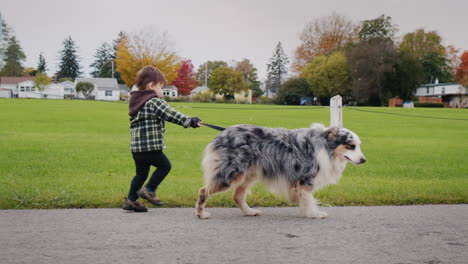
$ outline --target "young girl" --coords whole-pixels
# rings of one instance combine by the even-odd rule
[[[136,170],[136,174],[131,183],[129,192],[123,206],[123,210],[132,210],[138,212],[147,212],[147,208],[137,200],[139,196],[154,205],[162,205],[155,192],[158,186],[164,179],[171,169],[171,163],[162,151],[165,147],[164,142],[165,120],[182,126],[186,128],[191,127],[196,128],[201,126],[201,120],[197,117],[188,117],[170,107],[162,98],[163,94],[162,88],[165,86],[165,78],[162,72],[155,67],[151,66],[146,66],[138,72],[136,79],[136,84],[139,90],[130,92],[129,107],[131,142],[131,150],[135,164]],[[143,189],[142,187],[147,179],[151,164],[157,168],[146,185]]]

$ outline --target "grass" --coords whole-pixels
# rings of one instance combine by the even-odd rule
[[[128,144],[129,138],[127,104],[122,102],[8,99],[0,99],[0,208],[59,208],[120,207],[134,173],[134,167]],[[362,167],[349,164],[340,183],[326,188],[316,194],[324,205],[387,205],[468,203],[468,148],[468,110],[464,109],[394,108],[356,108],[362,111],[345,107],[343,114],[344,126],[359,134],[363,142],[362,147],[368,161]],[[172,162],[173,169],[158,190],[167,207],[192,207],[196,201],[197,193],[203,182],[200,163],[203,149],[218,133],[210,128],[187,129],[168,123],[166,137],[166,154]],[[325,107],[313,107],[171,103],[178,110],[188,115],[201,117],[205,122],[223,126],[243,123],[274,127],[298,128],[307,127],[313,122],[329,123],[329,110]],[[261,185],[255,185],[247,201],[254,206],[287,206],[286,199],[269,194]],[[230,192],[214,196],[207,206],[234,206]],[[453,119],[437,119],[398,115],[391,115],[364,111],[375,111],[388,113]]]

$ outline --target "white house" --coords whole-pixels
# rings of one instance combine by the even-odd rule
[[[235,94],[234,95],[234,100],[237,102],[248,103],[252,103],[252,90],[247,90],[249,91],[241,91]],[[208,93],[211,94],[211,90],[208,87],[204,86],[198,86],[190,92],[190,97],[192,98],[197,95],[202,94]],[[215,97],[217,99],[222,99],[224,95],[216,94]]]
[[[117,101],[120,99],[120,92],[118,84],[116,78],[75,78],[75,91],[77,82],[89,82],[93,84],[94,88],[90,95],[90,97],[96,100]],[[84,95],[81,93],[77,93],[77,97],[84,99]]]
[[[439,84],[437,80],[435,84],[425,84],[420,86],[422,87],[417,88],[415,95],[417,97],[433,97],[442,98],[442,102],[448,107],[468,107],[468,88],[464,87],[458,83],[440,83]]]
[[[162,90],[163,90],[163,95],[166,96],[173,98],[177,97],[178,95],[178,90],[176,86],[174,85],[168,85],[164,86]]]
[[[4,95],[7,96],[17,97],[18,95],[19,90],[21,89],[19,85],[17,84],[27,81],[32,81],[33,77],[27,76],[29,77],[0,77],[0,87],[4,92],[1,93],[0,96]],[[23,84],[23,89],[25,90],[26,89]],[[5,91],[10,89],[10,92]],[[29,84],[30,88],[28,89],[31,89],[31,87]]]

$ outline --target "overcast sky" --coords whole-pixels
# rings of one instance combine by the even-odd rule
[[[192,61],[196,69],[207,60],[223,60],[228,62],[248,58],[257,67],[260,79],[266,77],[266,65],[277,43],[281,40],[284,50],[292,62],[295,48],[299,45],[299,34],[307,22],[330,14],[334,11],[349,18],[355,22],[375,18],[383,14],[390,16],[399,29],[397,36],[422,28],[437,31],[442,37],[445,45],[452,44],[463,50],[468,50],[468,20],[467,16],[468,0],[349,0],[288,0],[284,1],[276,0],[196,0],[191,1],[171,0],[74,0],[0,0],[0,12],[5,20],[13,29],[27,58],[24,66],[36,68],[39,54],[42,51],[48,65],[50,75],[56,71],[63,40],[70,35],[78,46],[78,52],[85,76],[89,76],[91,63],[96,49],[104,42],[111,42],[116,38],[119,31],[137,31],[146,26],[154,26],[162,30],[167,30],[173,39],[179,55]]]

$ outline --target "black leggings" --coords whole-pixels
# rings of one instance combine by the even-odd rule
[[[134,201],[138,198],[137,192],[143,185],[147,179],[151,164],[157,168],[152,175],[146,186],[146,187],[152,191],[155,191],[159,185],[164,179],[171,169],[171,163],[165,155],[160,149],[159,151],[141,152],[132,152],[133,158],[135,163],[136,171],[136,175],[133,179],[131,183],[130,190],[128,195],[128,199]]]

